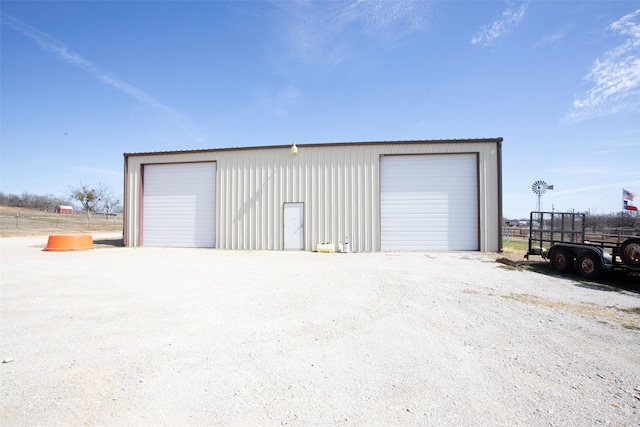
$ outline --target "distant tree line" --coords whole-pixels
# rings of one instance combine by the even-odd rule
[[[614,233],[629,231],[633,230],[640,231],[640,217],[637,212],[628,212],[624,212],[604,214],[593,214],[585,216],[585,226],[587,231],[594,232]]]
[[[111,188],[102,184],[98,184],[94,186],[89,186],[82,184],[79,186],[69,188],[67,196],[55,196],[51,194],[40,195],[23,192],[21,195],[0,193],[0,206],[5,206],[53,212],[58,205],[69,205],[77,208],[76,202],[80,204],[82,210],[86,213],[89,220],[92,214],[96,213],[108,215],[122,212],[123,211],[121,202],[119,198],[115,197]]]
[[[34,209],[42,211],[54,211],[57,205],[72,205],[71,198],[67,197],[60,197],[50,194],[40,195],[24,192],[20,195],[15,194],[0,192],[0,206],[18,207],[28,209]]]

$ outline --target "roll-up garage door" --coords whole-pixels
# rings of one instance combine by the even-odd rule
[[[215,162],[145,165],[143,179],[143,200],[142,245],[147,246],[178,247],[215,247],[215,184],[216,166]]]
[[[441,154],[437,155],[409,155],[381,157],[380,165],[381,187],[381,250],[479,250],[478,235],[478,191],[477,154]]]

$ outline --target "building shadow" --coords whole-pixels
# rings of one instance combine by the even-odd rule
[[[96,248],[105,247],[124,247],[124,243],[123,238],[116,238],[118,239],[110,238],[94,238],[93,241],[94,245]]]
[[[574,273],[560,273],[551,269],[548,262],[529,261],[522,264],[527,266],[529,270],[543,274],[558,277],[562,277],[573,282],[574,286],[587,289],[598,290],[606,292],[618,292],[627,291],[640,295],[640,272],[620,270],[612,271],[607,271],[600,277],[596,279],[585,279]]]

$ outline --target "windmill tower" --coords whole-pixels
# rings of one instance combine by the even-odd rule
[[[540,180],[532,183],[532,190],[537,196],[537,200],[536,211],[542,211],[541,198],[544,193],[548,190],[554,190],[554,185],[549,185],[544,181]]]

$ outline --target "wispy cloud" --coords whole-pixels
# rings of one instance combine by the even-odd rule
[[[640,185],[639,179],[634,181],[630,181],[614,183],[594,186],[589,186],[576,188],[568,190],[560,191],[555,191],[552,195],[557,196],[586,192],[593,192],[599,190],[604,190],[608,189],[612,190],[617,189],[621,189],[626,186],[626,187],[633,188],[633,186],[637,186]]]
[[[144,91],[122,80],[71,49],[62,42],[14,17],[1,11],[1,21],[3,25],[7,25],[35,42],[41,50],[73,66],[77,67],[91,75],[99,81],[110,86],[123,93],[132,97],[143,104],[161,111],[166,114],[186,133],[193,135],[196,140],[202,139],[202,136],[197,134],[189,120],[176,110],[163,104]]]
[[[604,174],[608,171],[606,167],[598,167],[597,165],[589,164],[590,165],[563,166],[555,168],[551,168],[550,172],[557,175],[593,175],[600,176]]]
[[[529,2],[528,0],[527,1],[517,2],[510,1],[506,3],[506,8],[499,19],[481,29],[478,34],[471,39],[471,43],[486,46],[490,46],[497,40],[513,30],[523,19],[524,19]]]
[[[303,98],[302,94],[297,88],[290,86],[278,91],[262,90],[258,93],[254,102],[250,107],[242,109],[241,112],[245,114],[261,114],[273,117],[284,117],[288,115],[289,111],[301,104]]]
[[[68,48],[64,43],[2,11],[2,23],[7,25],[21,33],[25,36],[35,41],[42,50],[58,58],[87,72],[97,79],[133,97],[139,101],[153,107],[173,111],[170,108],[165,106],[145,92],[121,80],[104,70],[96,64],[88,60],[76,52]]]
[[[566,26],[555,32],[544,36],[534,45],[539,46],[551,43],[554,43],[564,38],[567,34],[572,28],[570,26]]]
[[[640,9],[625,16],[609,25],[608,30],[612,33],[626,37],[621,44],[605,53],[602,59],[598,58],[593,65],[591,71],[585,76],[585,80],[592,82],[593,86],[583,95],[575,99],[572,106],[564,119],[565,122],[573,123],[597,117],[612,115],[620,112],[633,110],[640,106]]]
[[[92,167],[82,166],[77,166],[73,168],[79,171],[97,175],[105,176],[120,177],[123,175],[123,171],[117,171],[111,170]]]
[[[359,46],[375,39],[388,47],[399,43],[408,36],[426,29],[431,5],[425,1],[378,1],[358,0],[334,2],[330,1],[315,2],[299,0],[283,2],[275,1],[271,3],[282,13],[279,15],[281,35],[297,59],[306,63],[331,65],[335,66],[350,56]]]

